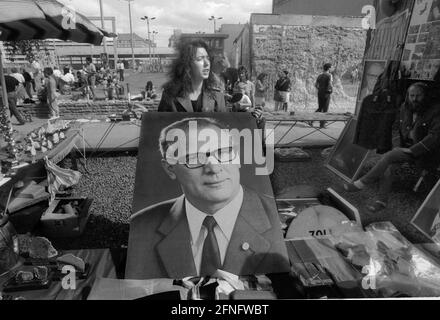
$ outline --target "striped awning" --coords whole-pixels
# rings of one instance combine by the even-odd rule
[[[100,45],[104,36],[109,37],[114,37],[115,35],[99,28],[84,16],[61,3],[55,0],[0,0],[0,41],[36,40],[51,39],[69,40],[81,43],[88,43],[96,45]]]

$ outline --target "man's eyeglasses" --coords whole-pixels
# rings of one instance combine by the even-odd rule
[[[208,159],[212,156],[220,163],[227,163],[231,162],[236,159],[238,153],[236,149],[232,146],[218,149],[213,151],[206,152],[206,153],[202,152],[190,154],[180,158],[177,158],[177,164],[184,164],[187,168],[192,169],[202,167],[208,163]],[[167,162],[171,164],[176,164],[176,159],[167,159]]]

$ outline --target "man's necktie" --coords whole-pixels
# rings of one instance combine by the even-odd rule
[[[217,224],[215,219],[211,216],[207,216],[202,224],[206,227],[208,232],[204,242],[202,254],[202,259],[201,263],[200,276],[212,276],[215,271],[221,267],[221,259],[217,239],[214,232],[214,228]]]

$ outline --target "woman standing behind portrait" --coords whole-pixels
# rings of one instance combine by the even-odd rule
[[[224,97],[222,93],[217,89],[218,85],[211,69],[211,64],[208,45],[203,40],[194,40],[190,42],[183,42],[179,45],[178,52],[178,58],[174,61],[169,75],[171,79],[164,85],[164,89],[158,109],[159,112],[226,112]]]

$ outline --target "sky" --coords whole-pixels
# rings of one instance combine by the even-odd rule
[[[152,38],[152,31],[158,31],[155,39],[159,47],[168,46],[168,39],[173,33],[173,29],[180,29],[184,33],[204,32],[208,33],[212,33],[214,29],[213,21],[207,19],[212,16],[223,18],[216,21],[216,27],[219,28],[221,24],[244,24],[249,21],[251,13],[271,13],[272,5],[272,0],[132,0],[131,5],[133,32],[147,39],[147,23],[139,18],[145,16],[157,18],[150,21],[150,35]],[[104,16],[116,16],[116,33],[130,33],[129,13],[127,0],[102,0]],[[73,6],[75,10],[87,16],[100,16],[100,9],[99,0],[58,0],[61,2]],[[111,32],[111,22],[105,22],[105,28]],[[96,25],[101,26],[101,21],[93,21]]]

